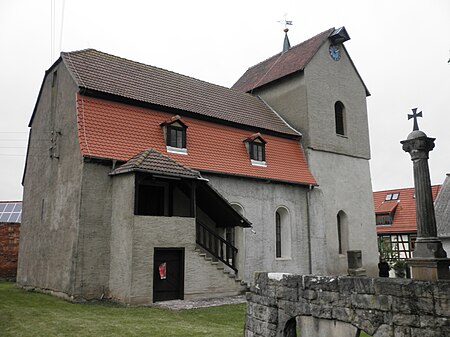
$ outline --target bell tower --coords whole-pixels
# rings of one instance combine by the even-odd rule
[[[344,27],[336,29],[332,28],[313,37],[249,69],[234,86],[258,96],[302,134],[302,145],[306,154],[309,166],[319,185],[310,192],[310,212],[312,233],[311,238],[314,273],[347,274],[347,253],[342,247],[346,250],[362,250],[362,265],[370,275],[375,275],[378,256],[375,227],[375,220],[369,163],[370,151],[366,98],[370,94],[343,44],[351,38]]]

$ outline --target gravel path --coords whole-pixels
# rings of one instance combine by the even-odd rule
[[[174,300],[154,303],[153,306],[175,310],[183,310],[199,308],[218,306],[229,304],[235,304],[246,303],[245,295],[238,296],[219,298],[208,299],[192,300]]]

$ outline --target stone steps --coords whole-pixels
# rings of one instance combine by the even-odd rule
[[[226,266],[220,261],[219,261],[201,248],[197,247],[195,250],[199,256],[204,258],[205,261],[209,262],[209,263],[217,268],[217,270],[222,271],[224,275],[225,276],[231,279],[235,279],[234,280],[238,286],[244,287],[243,292],[249,289],[249,287],[247,283],[238,278],[234,271],[230,269],[229,268],[225,269]]]

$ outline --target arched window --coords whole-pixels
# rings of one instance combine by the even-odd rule
[[[342,102],[338,101],[337,101],[334,106],[335,112],[335,122],[336,134],[341,135],[345,135],[345,108]]]
[[[236,244],[236,227],[226,227],[225,232],[225,239],[230,243],[235,246]],[[243,207],[241,205],[237,204],[231,204],[232,208],[237,211],[240,215],[243,215],[244,213]]]
[[[338,249],[338,253],[341,254],[345,254],[348,249],[348,231],[347,218],[345,212],[341,211],[339,211],[337,215],[337,227]]]
[[[275,258],[291,258],[291,237],[290,218],[289,213],[287,209],[283,207],[279,207],[275,214]]]
[[[277,258],[281,258],[282,257],[281,252],[282,243],[281,242],[281,216],[279,212],[277,210],[276,215],[276,256]]]

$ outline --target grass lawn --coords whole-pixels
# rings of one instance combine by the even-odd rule
[[[242,337],[243,333],[246,305],[244,304],[177,311],[148,307],[126,307],[109,303],[76,304],[68,302],[50,295],[25,291],[17,288],[11,283],[0,283],[0,337],[35,337],[39,336],[54,337],[115,336],[125,337],[129,336],[200,337],[204,336],[225,337]],[[362,331],[360,337],[371,337]]]
[[[67,337],[100,336],[150,336],[154,337],[163,336],[197,337],[204,336],[242,337],[245,317],[245,304],[234,305],[179,311],[147,307],[133,308],[101,303],[93,304],[74,304],[49,295],[24,291],[15,287],[13,283],[0,283],[0,333],[2,337],[12,336],[16,337],[55,336]]]

